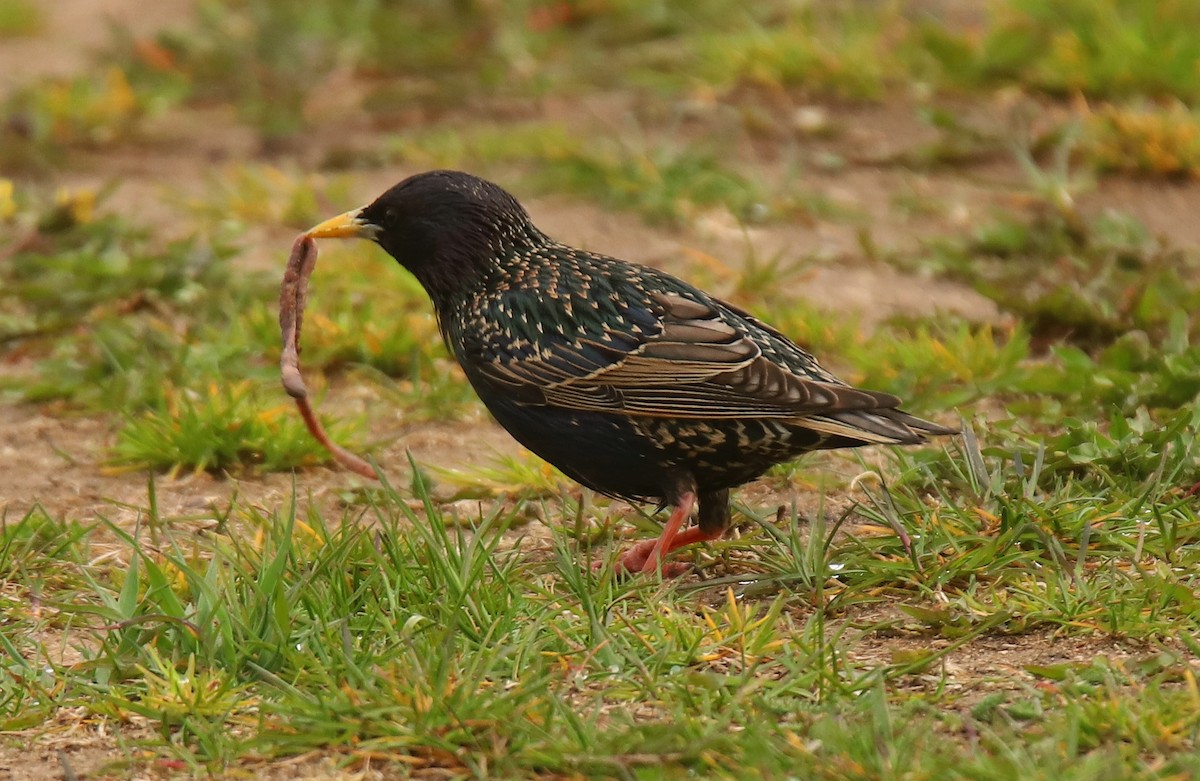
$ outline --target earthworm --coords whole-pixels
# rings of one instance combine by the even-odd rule
[[[332,455],[337,462],[347,469],[368,478],[378,479],[376,472],[369,463],[332,441],[319,422],[308,399],[307,389],[302,376],[299,363],[300,341],[304,309],[306,304],[308,281],[316,264],[317,254],[316,241],[306,234],[302,234],[294,241],[281,286],[279,320],[283,345],[280,362],[282,384],[287,392],[295,401],[308,430]]]

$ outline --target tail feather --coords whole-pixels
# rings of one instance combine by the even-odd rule
[[[823,416],[816,416],[803,419],[801,423],[804,427],[820,433],[826,437],[827,447],[842,447],[848,444],[868,445],[873,444],[917,444],[927,441],[928,436],[950,435],[958,433],[960,429],[948,427],[919,418],[898,409],[878,409],[874,410],[850,410]]]
[[[916,417],[899,409],[887,410],[888,416],[895,422],[923,435],[933,436],[954,435],[962,432],[958,426],[946,426]]]

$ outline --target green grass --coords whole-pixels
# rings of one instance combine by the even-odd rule
[[[1195,76],[1195,63],[1200,56],[1200,39],[1193,34],[1200,19],[1200,9],[1185,0],[1068,0],[1048,5],[1032,0],[1010,0],[993,4],[983,35],[961,36],[930,23],[925,29],[924,47],[946,65],[945,76],[966,83],[1012,81],[1056,95],[1082,94],[1102,98],[1123,98],[1139,95],[1156,97],[1174,96],[1191,103],[1200,97]]]
[[[1193,254],[1168,246],[1148,235],[1141,225],[1121,213],[1110,212],[1085,220],[1070,211],[1062,212],[1048,208],[1036,208],[1028,214],[1002,214],[975,229],[973,237],[933,242],[933,255],[917,260],[968,282],[1008,311],[1019,314],[1038,339],[1063,340],[1086,346],[1102,346],[1136,329],[1161,337],[1177,312],[1195,312],[1197,291],[1189,282],[1198,261]],[[1195,333],[1198,324],[1190,316],[1188,330]]]
[[[280,398],[274,406],[264,408],[275,387],[269,389],[247,382],[230,386],[228,382],[201,389],[166,389],[161,402],[140,413],[128,415],[112,447],[111,463],[126,468],[176,471],[182,468],[220,472],[246,466],[259,466],[264,470],[276,471],[312,465],[327,460],[327,454],[315,447],[310,434],[296,414],[292,404]],[[342,432],[336,427],[331,434],[340,438]]]
[[[0,0],[0,38],[24,37],[39,33],[44,23],[41,12],[37,5],[29,0]]]
[[[533,0],[507,4],[411,2],[401,8],[388,0],[369,0],[348,9],[332,0],[297,5],[279,0],[212,0],[200,4],[194,21],[143,41],[116,30],[99,77],[34,82],[4,105],[5,167],[61,165],[66,150],[126,142],[135,137],[143,118],[181,103],[230,106],[259,134],[268,150],[303,143],[304,132],[359,108],[383,126],[408,125],[412,110],[442,112],[478,102],[508,101],[528,116],[538,98],[634,86],[646,107],[668,100],[712,102],[750,109],[786,94],[812,99],[885,101],[908,92],[952,92],[1007,83],[1057,96],[1083,95],[1100,100],[1172,96],[1194,104],[1197,11],[1183,0],[1072,0],[1050,6],[1025,0],[994,2],[977,22],[944,22],[918,4],[857,2],[835,7],[798,7],[778,0],[735,11],[709,0],[681,10],[668,3],[562,3]],[[15,2],[14,30],[34,30]],[[764,125],[751,109],[744,119],[751,126]]]
[[[793,89],[809,94],[855,99],[877,99],[882,97],[903,62],[894,55],[890,33],[902,20],[894,10],[850,5],[822,7],[812,6],[750,23],[731,34],[728,28],[704,31],[693,41],[681,41],[680,49],[690,52],[689,61],[680,64],[689,77],[723,90],[744,86],[769,89]]]
[[[79,707],[99,718],[143,717],[160,735],[153,752],[204,772],[225,772],[252,758],[324,750],[351,762],[442,764],[471,775],[508,777],[575,771],[590,776],[688,773],[804,772],[834,779],[858,766],[863,774],[933,772],[964,765],[989,778],[1023,767],[1090,779],[1084,769],[1115,762],[1129,778],[1157,763],[1187,769],[1196,726],[1184,644],[1197,631],[1191,582],[1200,520],[1169,488],[1195,465],[1196,419],[1191,413],[1154,474],[1133,481],[1118,471],[1107,495],[1058,467],[1057,449],[1031,450],[1027,438],[977,434],[1009,443],[979,451],[974,436],[944,451],[899,458],[896,480],[866,491],[864,520],[905,527],[915,542],[908,556],[894,535],[863,535],[867,527],[755,520],[740,539],[717,543],[697,560],[712,573],[694,591],[581,570],[574,535],[559,531],[551,558],[499,546],[512,510],[485,512],[473,533],[448,523],[419,482],[413,489],[425,508],[414,513],[400,495],[387,493],[360,518],[334,519],[296,509],[267,514],[235,504],[218,536],[175,535],[150,494],[140,532],[105,523],[111,555],[95,558],[89,532],[36,512],[5,528],[0,560],[20,598],[39,588],[44,608],[9,613],[15,654],[2,680],[4,728],[18,728],[59,707]],[[1144,655],[1114,661],[1099,653],[1074,664],[1029,667],[1029,677],[991,689],[944,687],[956,677],[941,661],[984,635],[1047,632],[1148,641]],[[857,661],[857,654],[895,632],[949,642],[926,652],[895,651],[882,664]],[[82,659],[64,665],[31,632],[77,635]]]
[[[1200,521],[1181,489],[1200,479],[1200,365],[1188,316],[1151,298],[1145,328],[1099,342],[1062,343],[1038,359],[1028,325],[1005,331],[936,320],[888,322],[867,339],[853,322],[789,303],[776,284],[805,265],[753,262],[731,284],[738,298],[820,353],[838,355],[857,370],[854,381],[905,395],[917,412],[1000,402],[1017,416],[968,419],[965,435],[940,447],[895,451],[854,469],[876,476],[826,487],[855,501],[845,515],[740,503],[741,534],[690,553],[703,579],[677,584],[613,578],[612,525],[626,519],[651,534],[654,527],[604,501],[581,502],[563,493],[562,479],[536,462],[512,458],[472,472],[415,469],[411,487],[365,491],[337,518],[294,496],[291,506],[269,510],[236,499],[216,517],[216,533],[197,537],[160,511],[152,481],[134,529],[99,516],[84,523],[37,509],[0,525],[7,664],[0,671],[0,729],[26,734],[64,707],[117,726],[135,716],[153,733],[134,736],[117,772],[133,773],[162,758],[201,774],[241,772],[262,762],[318,752],[351,766],[444,769],[474,777],[531,777],[551,772],[597,777],[769,776],[802,773],[806,777],[1156,778],[1193,773],[1197,734],[1191,655],[1200,645],[1194,592]],[[244,313],[212,340],[207,286],[232,295],[224,251],[199,266],[182,262],[196,251],[160,246],[121,222],[69,219],[71,199],[51,208],[16,190],[12,219],[45,227],[50,263],[19,254],[12,307],[52,368],[87,326],[121,382],[97,397],[78,390],[64,396],[97,411],[141,400],[112,445],[116,461],[162,469],[285,468],[314,460],[285,398],[253,383],[274,373],[273,359],[235,381],[233,356],[274,336],[252,279],[243,279]],[[377,251],[329,251],[315,278],[308,365],[335,373],[354,365],[401,375],[440,359],[419,346],[434,337],[420,295]],[[1033,260],[1080,248],[1105,259],[1118,245],[1139,280],[1155,247],[1086,224],[1087,242],[1028,224],[1014,246]],[[366,290],[385,291],[381,309],[410,318],[411,340],[375,354],[346,354]],[[964,675],[961,665],[999,639],[1018,647],[1026,640],[1075,643],[1072,662],[1029,661],[1001,675]],[[104,299],[124,300],[135,289],[156,299],[152,317],[106,320]],[[38,273],[97,276],[88,297],[67,306],[53,296],[79,296]],[[185,303],[195,345],[180,345],[161,329]],[[533,519],[548,528],[553,547],[511,545]],[[114,276],[99,256],[134,274],[151,270],[119,263],[122,253],[156,260],[149,276]],[[133,346],[156,350],[162,365],[142,381]],[[471,497],[483,500],[476,513],[441,507]],[[393,381],[429,389],[429,376]],[[449,489],[431,495],[427,472]],[[41,387],[72,387],[49,373]]]
[[[723,212],[746,224],[776,222],[819,214],[827,216],[838,211],[830,202],[808,192],[793,170],[777,175],[747,176],[722,158],[725,145],[737,143],[740,133],[736,128],[716,129],[705,142],[680,142],[669,133],[647,133],[636,128],[617,137],[597,139],[573,132],[560,123],[529,122],[513,126],[480,124],[467,128],[456,127],[398,136],[388,143],[387,155],[407,164],[428,167],[481,167],[508,170],[518,163],[531,188],[544,192],[577,194],[610,209],[634,212],[653,224],[684,226],[711,212]]]
[[[113,760],[109,775],[253,775],[319,756],[352,772],[485,778],[776,778],[1175,779],[1198,775],[1200,503],[1185,491],[1200,480],[1200,310],[1196,251],[1152,235],[1128,215],[1079,208],[1090,175],[1194,177],[1195,14],[1188,3],[997,1],[970,27],[948,27],[902,3],[800,8],[772,1],[733,11],[725,3],[561,2],[358,4],[220,0],[201,4],[196,24],[144,41],[121,35],[91,74],[27,85],[6,101],[1,129],[0,246],[0,366],[0,403],[105,424],[107,435],[94,452],[72,452],[73,469],[109,475],[122,502],[86,497],[68,510],[26,495],[0,499],[0,747],[40,751],[49,724],[69,713]],[[964,435],[922,447],[820,456],[781,466],[735,497],[737,534],[681,554],[700,576],[672,582],[613,576],[622,533],[655,534],[651,513],[584,491],[530,454],[411,466],[408,485],[333,489],[309,467],[326,460],[278,386],[277,286],[290,229],[301,229],[366,197],[362,168],[477,169],[522,191],[578,196],[643,217],[682,241],[703,217],[724,211],[754,231],[860,229],[858,259],[795,245],[771,257],[686,258],[685,274],[792,334],[851,382],[902,396],[912,412],[964,423]],[[378,422],[474,420],[480,406],[443,346],[423,291],[376,247],[322,243],[304,331],[303,368],[336,439],[359,451],[383,444]],[[13,171],[96,181],[94,151],[134,145],[158,111],[233,108],[277,156],[206,168],[193,187],[167,182],[165,224],[115,213],[107,190],[67,189]],[[895,211],[938,226],[916,249],[885,250],[821,194],[859,171],[857,129],[840,121],[845,104],[911,101],[937,136],[880,162],[913,170],[911,194],[890,197]],[[998,305],[1001,320],[987,325],[931,313],[886,319],[867,333],[853,315],[799,302],[813,268],[866,261],[969,285]],[[926,203],[924,176],[981,184],[980,161],[1009,166],[1017,181],[960,225],[952,202]],[[198,511],[184,474],[204,470],[206,483],[296,469],[289,503],[241,495]],[[1049,97],[1084,95],[1091,107],[1051,104],[1048,124],[1019,137],[1003,114],[1015,88]],[[806,133],[788,123],[803,105],[829,112],[828,132]],[[372,133],[329,132],[361,100]],[[364,389],[377,401],[360,414],[336,403]]]
[[[119,413],[121,420],[108,460],[123,468],[224,471],[251,468],[271,471],[322,462],[329,458],[305,432],[291,405],[278,392],[279,335],[270,283],[260,275],[237,274],[232,266],[237,229],[228,218],[196,239],[159,243],[143,229],[114,216],[92,217],[94,194],[84,192],[51,201],[18,189],[9,197],[12,224],[21,227],[11,239],[11,256],[0,270],[0,343],[37,364],[32,377],[4,382],[1,387],[29,402],[59,401],[92,413]],[[389,399],[409,409],[411,419],[458,417],[469,402],[465,379],[445,354],[423,292],[391,264],[363,248],[348,258],[330,250],[326,268],[341,268],[338,274],[319,274],[314,285],[320,292],[328,275],[328,293],[316,292],[306,340],[305,367],[312,376],[370,371]],[[364,334],[356,325],[365,316],[378,322],[378,329]],[[238,213],[221,195],[217,209],[231,219]],[[298,189],[289,202],[312,201],[311,189]],[[362,422],[338,427],[354,441]]]
[[[858,3],[835,7],[796,7],[777,1],[735,11],[714,2],[695,3],[685,11],[665,3],[557,3],[529,1],[502,5],[407,3],[402,14],[386,0],[359,3],[350,11],[327,0],[298,7],[278,0],[203,3],[194,25],[164,32],[153,45],[117,38],[111,57],[144,95],[188,95],[191,101],[229,103],[270,142],[294,137],[338,107],[321,108],[346,83],[355,82],[366,109],[386,122],[416,105],[441,110],[462,99],[502,96],[516,99],[637,84],[657,94],[713,93],[736,104],[757,90],[792,91],[820,97],[880,100],[914,82],[945,90],[1009,82],[1057,95],[1083,94],[1102,99],[1172,95],[1194,102],[1197,12],[1188,3],[1145,0],[1073,0],[1052,6],[1020,0],[993,3],[976,24],[947,24],[916,3]],[[412,74],[438,74],[435,80]]]

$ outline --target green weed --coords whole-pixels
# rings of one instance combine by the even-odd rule
[[[177,470],[183,468],[225,470],[243,462],[267,469],[284,469],[325,459],[273,381],[274,367],[261,358],[266,348],[254,344],[252,330],[228,318],[228,312],[246,308],[265,288],[248,283],[229,296],[231,250],[218,244],[187,240],[162,245],[118,217],[91,218],[92,194],[63,195],[53,206],[39,206],[15,195],[13,221],[27,226],[0,272],[4,282],[0,298],[0,343],[23,357],[37,360],[37,372],[16,386],[27,401],[66,400],[86,408],[121,411],[123,420],[110,459],[125,467]]]
[[[934,244],[934,263],[968,282],[1007,310],[1021,316],[1037,339],[1067,339],[1081,345],[1103,345],[1136,328],[1162,337],[1174,312],[1195,312],[1197,291],[1187,281],[1196,259],[1147,235],[1140,225],[1119,213],[1105,213],[1085,223],[1068,214],[1037,212],[1029,217],[1004,215],[977,229],[972,240]]]
[[[889,44],[888,28],[898,23],[901,18],[889,11],[869,10],[849,6],[842,8],[807,7],[770,20],[747,24],[745,31],[707,31],[697,36],[691,67],[686,68],[689,76],[722,89],[743,85],[772,89],[792,88],[806,92],[848,98],[880,98],[900,66]]]
[[[1195,63],[1200,56],[1200,41],[1191,33],[1200,21],[1200,10],[1190,2],[1142,0],[1070,0],[1049,5],[1032,0],[1008,0],[993,4],[991,16],[981,34],[970,38],[931,24],[924,26],[923,48],[942,62],[945,77],[960,83],[976,84],[1001,80],[1012,81],[1058,95],[1082,94],[1104,98],[1119,98],[1139,95],[1174,96],[1189,102],[1200,97],[1195,77]]]
[[[490,127],[461,132],[455,130],[399,137],[392,142],[390,151],[404,161],[421,165],[461,167],[470,162],[486,165],[520,162],[526,165],[532,185],[544,191],[577,193],[610,208],[636,212],[654,223],[685,224],[716,208],[725,211],[748,223],[787,219],[798,215],[830,212],[832,207],[796,186],[792,177],[781,177],[785,183],[743,174],[723,162],[714,145],[682,144],[640,131],[618,139],[589,139],[570,133],[560,124],[529,123],[512,128]]]
[[[224,772],[251,760],[323,750],[353,761],[458,768],[460,772],[521,778],[550,770],[599,777],[653,763],[672,772],[812,769],[813,777],[834,777],[851,766],[932,770],[951,760],[997,776],[1012,769],[1054,766],[1057,754],[1028,739],[1028,730],[1074,730],[1072,771],[1106,760],[1134,770],[1145,753],[1173,763],[1194,738],[1177,721],[1191,697],[1172,682],[1187,674],[1183,656],[1169,649],[1137,664],[1084,659],[1078,666],[1042,666],[983,701],[961,700],[940,660],[985,634],[1057,627],[1064,633],[1160,637],[1194,630],[1188,561],[1200,527],[1193,512],[1164,489],[1193,454],[1175,450],[1158,473],[1131,481],[1124,470],[1111,473],[1121,490],[1103,496],[1057,467],[1054,447],[1030,453],[1027,439],[981,450],[970,436],[947,451],[897,455],[898,479],[867,489],[854,526],[756,521],[757,532],[714,545],[715,553],[739,554],[739,573],[698,583],[712,598],[650,582],[623,583],[581,565],[568,537],[557,535],[553,561],[498,547],[512,516],[502,509],[483,516],[473,532],[446,521],[419,478],[413,488],[419,511],[390,491],[367,510],[372,520],[347,518],[336,525],[303,508],[267,516],[247,507],[231,508],[235,536],[175,536],[150,497],[140,532],[109,528],[122,542],[118,557],[94,561],[81,553],[87,537],[69,532],[47,549],[71,580],[47,583],[46,617],[90,635],[79,663],[53,666],[57,687],[41,692],[19,664],[0,677],[0,692],[24,692],[13,714],[77,705],[106,720],[139,716],[161,732],[155,751],[204,772]],[[937,649],[868,665],[856,653],[896,630],[944,640]],[[841,618],[884,601],[901,605],[900,617],[859,623]],[[867,533],[872,526],[908,529],[913,551],[905,556],[895,535]],[[1138,752],[1108,754],[1112,739],[1133,741]],[[961,738],[963,718],[981,735],[979,746]],[[22,645],[18,659],[38,657],[40,649]],[[927,685],[921,700],[907,692]],[[1138,731],[1147,720],[1162,729]]]
[[[256,466],[267,471],[279,471],[324,462],[330,457],[308,432],[288,399],[280,398],[273,382],[268,390],[245,382],[234,384],[225,383],[204,388],[165,388],[161,404],[138,414],[128,415],[111,450],[111,461],[116,465],[133,469],[166,470],[173,473],[183,468],[221,472],[239,466]],[[334,426],[332,436],[344,438],[339,426]]]
[[[346,100],[388,127],[424,126],[391,138],[372,159],[415,166],[495,167],[553,193],[574,193],[677,226],[719,210],[747,222],[802,217],[825,205],[759,162],[736,162],[756,118],[718,110],[697,119],[675,103],[789,105],[794,94],[891,100],[897,89],[1010,82],[1051,93],[1120,96],[1178,91],[1180,106],[1104,105],[1063,131],[1018,150],[1030,206],[887,261],[963,280],[998,302],[1012,325],[970,325],[938,315],[891,319],[865,334],[851,316],[797,304],[790,294],[814,259],[791,255],[749,259],[741,273],[707,258],[689,271],[796,338],[849,381],[902,396],[914,412],[964,418],[964,434],[923,447],[834,455],[772,471],[769,497],[740,491],[735,534],[677,554],[699,574],[676,582],[616,577],[617,520],[655,534],[652,514],[577,492],[547,465],[523,455],[471,470],[413,466],[411,486],[358,491],[335,518],[307,502],[302,471],[289,507],[233,500],[205,534],[161,512],[152,481],[144,505],[118,508],[135,523],[0,506],[0,730],[21,747],[69,713],[128,749],[120,771],[161,775],[163,759],[193,775],[254,775],[273,762],[321,755],[351,769],[403,776],[649,778],[1190,778],[1197,766],[1197,502],[1186,490],[1200,479],[1200,371],[1194,253],[1167,245],[1121,214],[1083,215],[1077,162],[1120,172],[1190,176],[1190,5],[1139,2],[998,3],[979,29],[934,28],[902,4],[830,10],[767,2],[732,12],[726,3],[578,2],[345,4],[223,0],[202,4],[199,26],[152,41],[119,40],[116,73],[19,93],[5,119],[5,154],[53,156],[66,147],[112,145],[136,133],[141,118],[178,99],[231,105],[272,142],[322,121],[322,99]],[[174,242],[104,212],[103,194],[38,195],[27,183],[0,180],[0,357],[6,394],[109,417],[114,443],[97,461],[150,471],[289,469],[323,460],[277,384],[276,276],[244,272],[241,231],[248,225],[306,226],[348,199],[346,183],[248,164],[215,171],[200,198],[181,202],[203,234]],[[448,419],[478,406],[440,341],[423,291],[375,248],[322,246],[306,322],[303,363],[316,390],[363,382],[407,418]],[[636,130],[608,140],[571,122],[460,119],[486,96],[496,115],[529,117],[532,95],[635,85]],[[924,166],[968,163],[1008,143],[950,111],[928,110],[938,142],[897,161]],[[366,424],[351,417],[335,438],[360,439]],[[421,114],[450,110],[446,125]]]

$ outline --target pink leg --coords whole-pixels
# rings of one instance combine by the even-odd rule
[[[628,572],[652,573],[659,567],[667,553],[675,548],[675,540],[683,526],[689,519],[696,497],[694,493],[688,492],[682,496],[665,525],[659,538],[651,543],[649,549],[643,554],[642,549],[645,543],[634,546],[622,559],[622,563]]]
[[[669,548],[664,552],[663,556],[678,549],[695,543],[711,541],[721,538],[724,533],[724,529],[713,532],[707,532],[703,530],[698,526],[687,529],[677,535]]]
[[[660,569],[664,578],[676,577],[690,571],[690,565],[682,563],[671,563],[663,561],[670,553],[682,547],[696,543],[716,539],[722,536],[723,530],[707,533],[697,526],[681,530],[689,517],[696,498],[694,493],[688,492],[683,496],[665,525],[659,538],[638,543],[631,547],[621,558],[618,569],[621,574],[652,573]]]
[[[676,535],[670,545],[664,549],[661,555],[664,558],[673,551],[691,544],[719,539],[723,534],[723,530],[715,532],[705,532],[697,526],[693,526]],[[664,578],[676,577],[686,573],[691,570],[691,565],[680,562],[662,562],[661,567]],[[648,557],[641,571],[646,573],[654,571],[654,559]],[[647,543],[641,543],[626,554],[626,558],[634,554],[638,547]],[[651,544],[657,541],[646,541]]]
[[[683,495],[670,516],[659,538],[640,542],[634,545],[623,554],[618,564],[618,573],[625,575],[646,572],[652,572],[657,568],[668,551],[677,547],[675,541],[683,524],[687,521],[696,499],[694,492],[688,492]],[[664,577],[673,577],[683,574],[689,568],[685,565],[668,565],[663,568]],[[601,567],[601,562],[593,562],[592,568],[597,570]]]
[[[685,574],[691,569],[690,565],[680,562],[660,562],[656,565],[656,561],[650,554],[658,540],[646,540],[631,547],[622,557],[618,565],[620,575],[630,575],[638,573],[652,573],[660,565],[663,578],[673,578]]]

